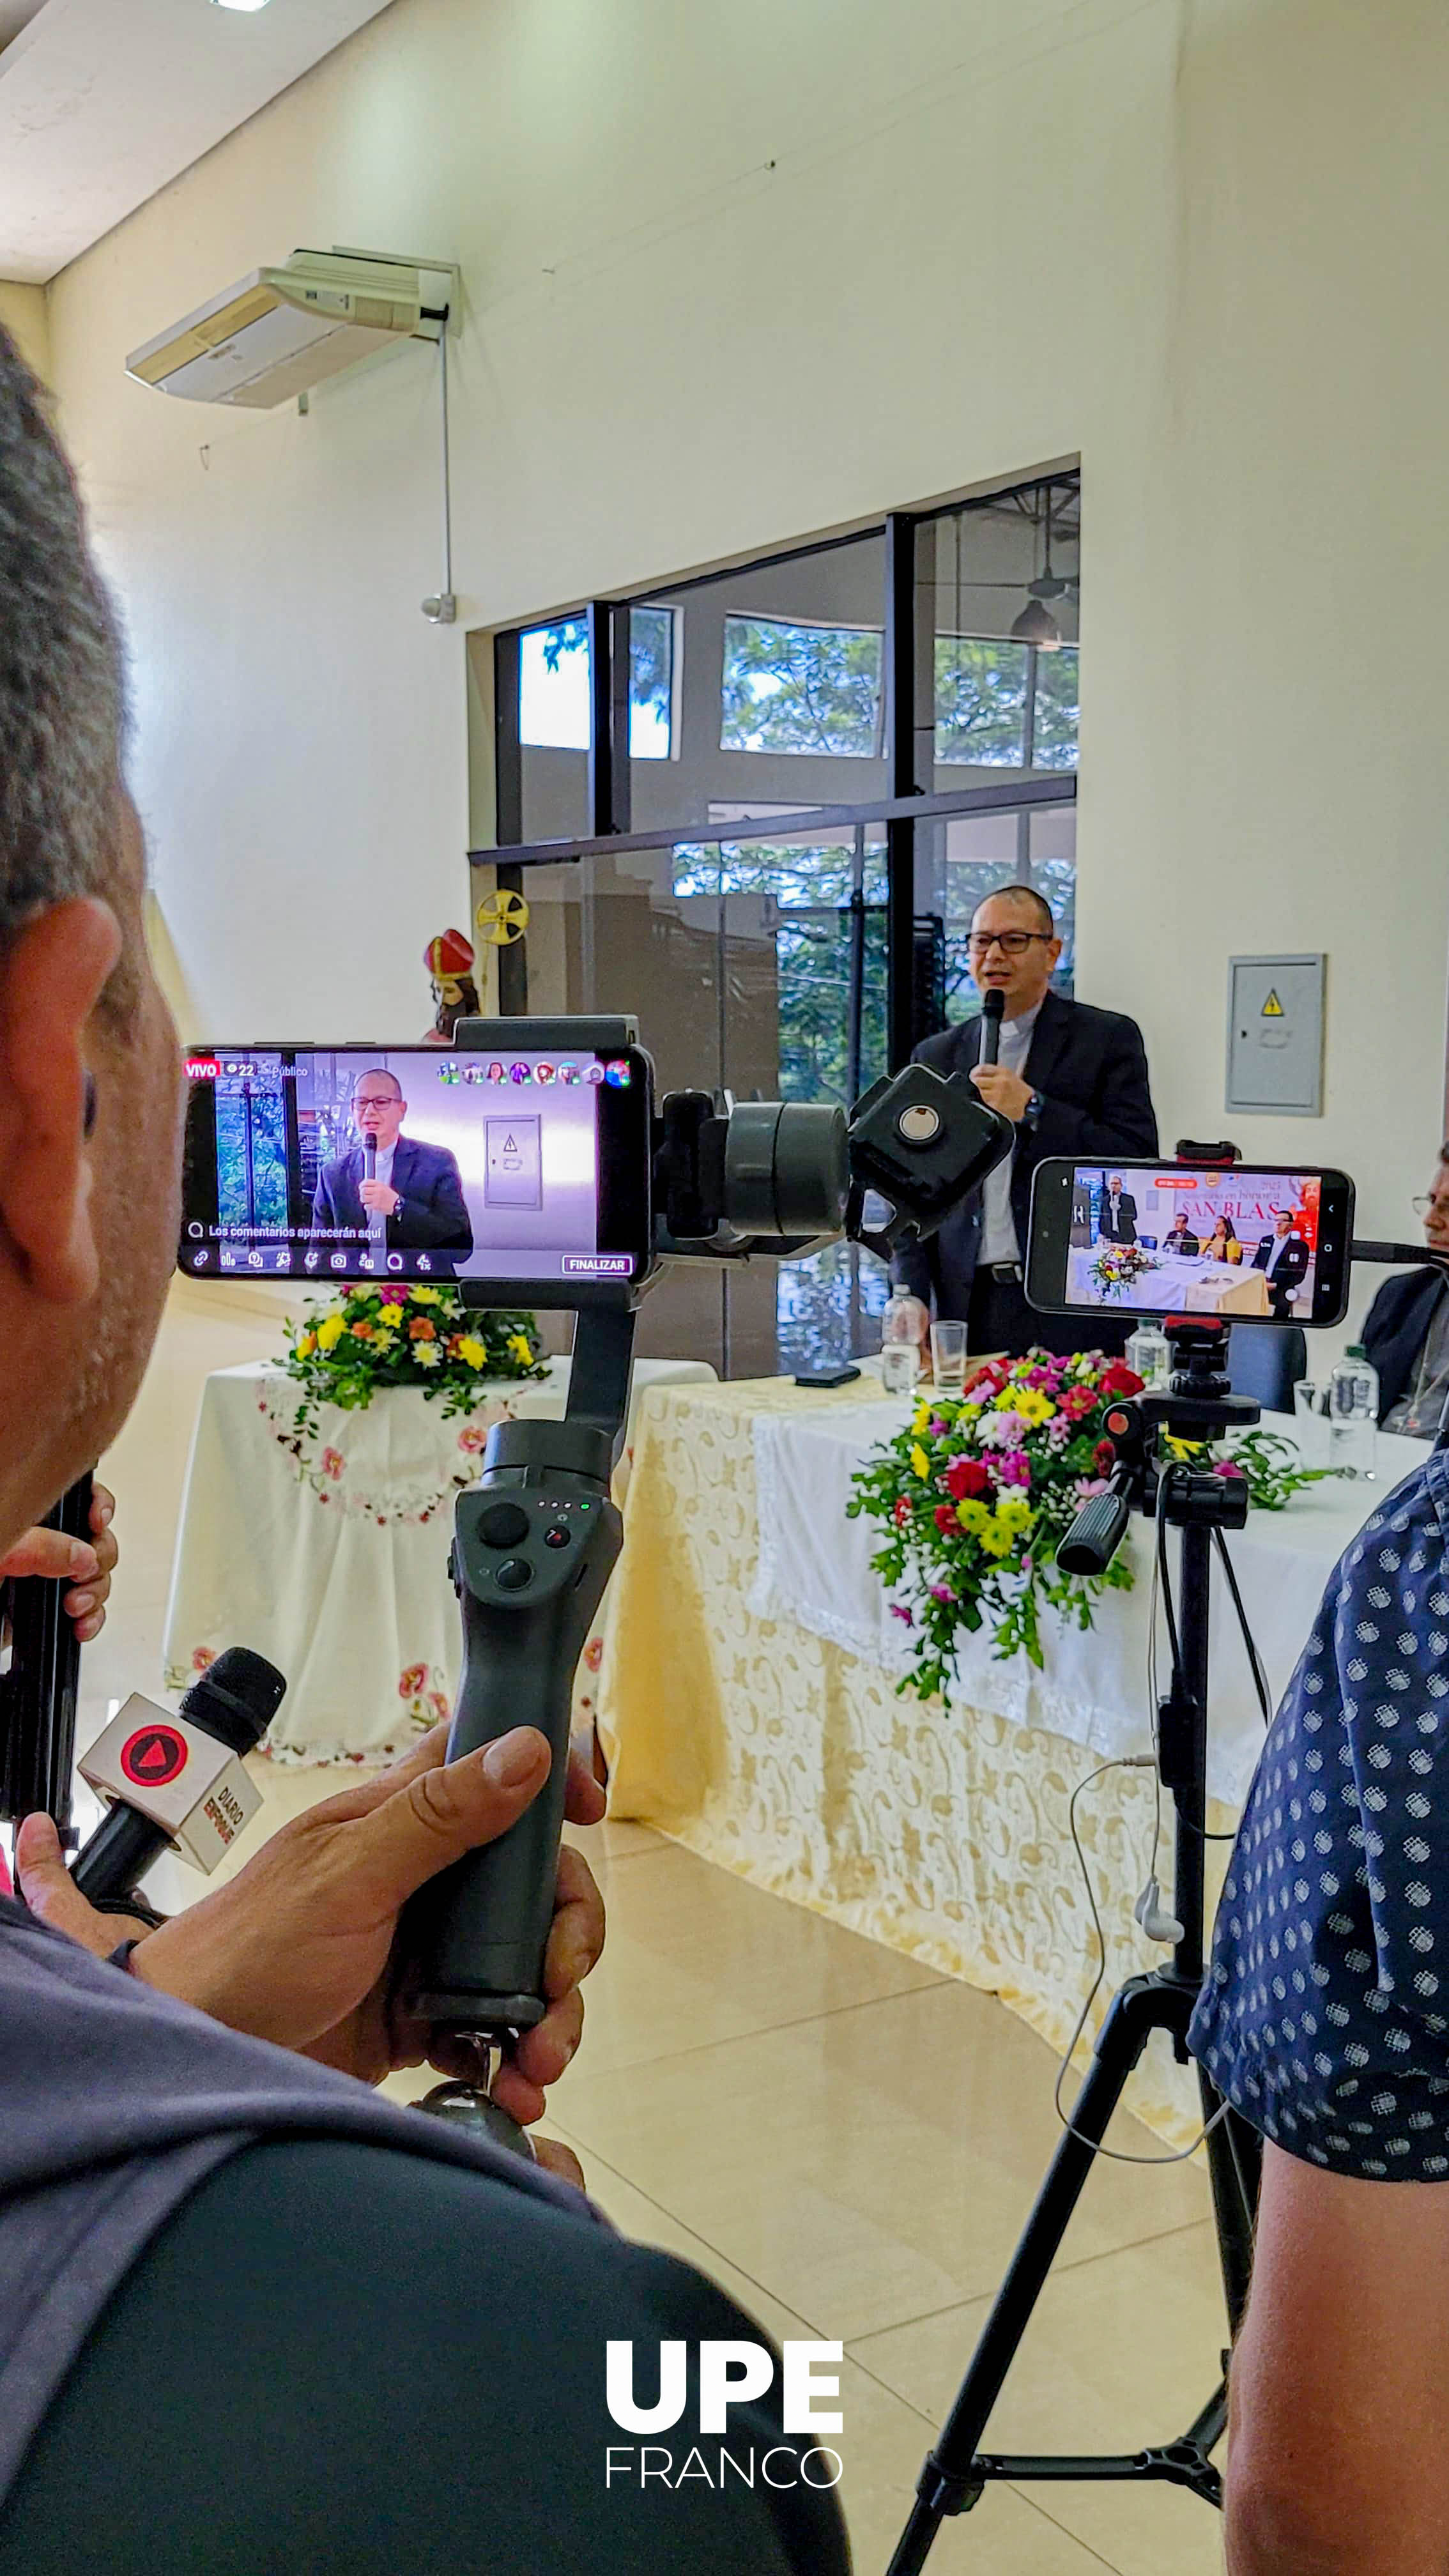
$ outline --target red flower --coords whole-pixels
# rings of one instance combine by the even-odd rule
[[[191,1662],[193,1671],[200,1673],[205,1672],[217,1659],[217,1650],[200,1647],[193,1651]]]
[[[934,1517],[936,1528],[944,1535],[953,1535],[959,1532],[959,1523],[955,1503],[948,1503],[935,1506]]]
[[[910,1504],[908,1498],[903,1495],[898,1497],[893,1507],[893,1518],[897,1528],[903,1527],[910,1517]]]
[[[1060,1399],[1060,1410],[1070,1420],[1079,1421],[1093,1410],[1098,1400],[1096,1392],[1081,1382],[1066,1388]]]
[[[423,1664],[416,1664],[406,1668],[401,1672],[398,1686],[399,1696],[409,1699],[419,1696],[424,1690],[428,1676],[428,1667]]]
[[[968,1498],[983,1499],[993,1491],[993,1480],[989,1470],[982,1461],[961,1455],[951,1460],[944,1473],[943,1481],[947,1490],[957,1502]]]
[[[582,1659],[587,1669],[596,1673],[600,1669],[603,1652],[603,1638],[597,1635],[590,1638],[584,1650]]]
[[[981,1397],[1000,1391],[1007,1382],[1008,1368],[998,1360],[985,1363],[964,1381],[962,1393],[964,1399],[976,1395]]]
[[[1104,1438],[1096,1444],[1093,1454],[1095,1468],[1098,1473],[1104,1475],[1108,1474],[1114,1465],[1116,1458],[1115,1444],[1109,1439]]]
[[[1100,1391],[1103,1397],[1122,1397],[1135,1396],[1143,1391],[1145,1382],[1120,1359],[1114,1359],[1103,1373]]]

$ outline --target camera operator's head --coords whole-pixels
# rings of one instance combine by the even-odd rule
[[[354,1087],[352,1105],[354,1127],[363,1143],[373,1142],[381,1154],[389,1151],[396,1143],[407,1109],[397,1077],[385,1069],[371,1068],[359,1074]]]
[[[1413,1206],[1422,1221],[1426,1245],[1431,1250],[1449,1257],[1449,1140],[1441,1146],[1438,1162],[1428,1192],[1414,1199]]]
[[[177,1036],[149,965],[142,920],[144,859],[140,827],[121,780],[122,664],[115,621],[87,550],[77,495],[32,377],[0,330],[0,1539],[6,1542],[50,1505],[111,1439],[130,1406],[155,1331],[176,1246],[181,1085]]]
[[[1062,949],[1051,909],[1042,896],[1024,884],[1008,884],[990,894],[976,907],[967,944],[972,977],[983,995],[994,988],[1003,992],[1004,1017],[1009,1021],[1035,1009],[1045,996]]]

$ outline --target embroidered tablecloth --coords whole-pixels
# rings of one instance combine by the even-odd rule
[[[294,1422],[301,1390],[276,1367],[255,1363],[212,1373],[203,1390],[188,1469],[165,1626],[166,1683],[182,1690],[222,1647],[239,1643],[267,1656],[288,1677],[288,1691],[265,1749],[294,1762],[381,1762],[449,1711],[459,1675],[460,1626],[448,1569],[454,1499],[479,1473],[488,1428],[495,1419],[562,1415],[571,1364],[553,1361],[547,1380],[501,1382],[475,1413],[448,1417],[418,1389],[385,1390],[360,1412],[322,1407],[314,1430],[299,1441]],[[703,1361],[640,1360],[635,1367],[635,1393],[669,1380],[712,1381],[714,1371]],[[591,1717],[609,1595],[581,1665],[575,1702],[581,1719]],[[615,1491],[627,1479],[627,1447]]]

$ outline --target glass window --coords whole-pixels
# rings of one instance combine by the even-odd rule
[[[590,743],[591,703],[590,680],[591,661],[587,620],[579,615],[521,633],[519,655],[519,739],[522,744],[542,748],[588,751]],[[636,759],[669,759],[672,747],[674,619],[670,610],[650,606],[630,613],[631,704],[630,709],[630,755]]]
[[[590,743],[590,657],[587,623],[581,616],[523,632],[519,640],[519,739],[524,745],[587,751]]]
[[[936,761],[1017,767],[1022,766],[1028,656],[1026,647],[999,639],[937,634],[935,650]]]
[[[720,744],[726,750],[872,758],[881,753],[883,636],[880,629],[814,625],[731,615],[725,619]]]

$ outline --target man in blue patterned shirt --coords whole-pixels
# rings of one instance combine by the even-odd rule
[[[1227,2526],[1229,2576],[1447,2576],[1449,2549],[1449,2194],[1424,2187],[1449,2178],[1449,1461],[1434,1452],[1375,1512],[1340,1562],[1263,1752],[1223,1891],[1209,1971],[1188,2042],[1217,2085],[1266,2141],[1252,2295],[1233,2359]]]

